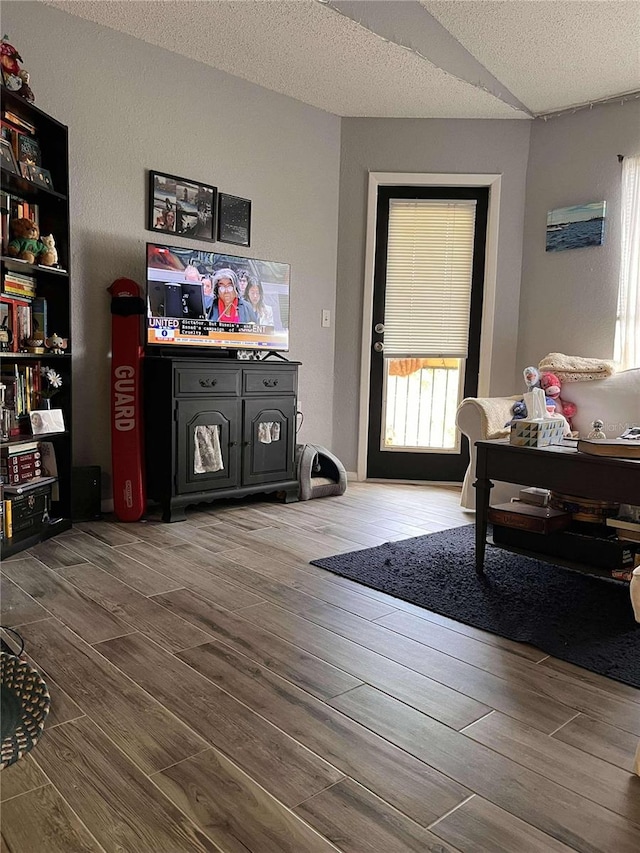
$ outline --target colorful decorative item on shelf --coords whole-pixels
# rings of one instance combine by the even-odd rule
[[[604,431],[603,432],[604,422],[599,419],[595,419],[592,423],[592,430],[588,433],[587,438],[590,439],[606,439],[607,437]]]
[[[52,266],[58,252],[52,252],[49,248],[40,238],[39,228],[33,220],[26,218],[12,219],[10,223],[11,239],[7,248],[7,254],[11,257],[16,257],[31,264],[37,263],[46,266]]]
[[[34,94],[29,85],[30,78],[28,72],[20,67],[23,60],[15,47],[9,43],[7,35],[4,35],[0,43],[0,65],[2,76],[2,84],[11,91],[15,92],[32,104],[35,100]]]
[[[45,340],[45,346],[54,354],[63,354],[68,347],[68,338],[63,338],[54,333]]]

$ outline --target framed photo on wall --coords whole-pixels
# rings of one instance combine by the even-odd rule
[[[251,217],[251,200],[241,198],[226,194],[220,193],[219,198],[218,223],[218,241],[245,246],[250,246]]]
[[[167,174],[149,171],[148,230],[154,231],[169,235],[176,235],[211,242],[215,242],[215,216],[217,200],[217,187]]]
[[[11,145],[6,139],[0,137],[0,156],[2,167],[7,170],[15,174],[20,174]]]

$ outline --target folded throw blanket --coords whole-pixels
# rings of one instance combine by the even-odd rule
[[[549,353],[539,363],[539,372],[551,372],[557,375],[562,382],[571,382],[601,379],[611,375],[615,372],[615,361],[566,355],[561,353]]]

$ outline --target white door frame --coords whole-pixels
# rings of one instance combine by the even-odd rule
[[[371,360],[373,299],[376,241],[376,219],[378,188],[385,186],[410,186],[433,187],[443,186],[488,187],[489,192],[484,279],[484,286],[479,365],[478,396],[488,396],[493,344],[493,336],[496,302],[496,294],[501,174],[463,174],[370,172],[368,194],[364,294],[362,335],[357,480],[366,480],[366,470],[368,446],[368,430],[370,393],[369,382]]]

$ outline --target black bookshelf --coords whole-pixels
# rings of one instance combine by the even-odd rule
[[[36,529],[3,538],[0,555],[4,558],[33,546],[71,527],[72,403],[72,368],[70,245],[68,142],[68,127],[37,107],[2,87],[1,92],[3,126],[8,120],[7,113],[12,113],[19,122],[9,122],[10,127],[34,137],[39,144],[43,168],[50,172],[53,188],[41,186],[3,167],[0,173],[3,204],[3,243],[0,261],[3,297],[12,297],[4,288],[5,273],[21,273],[34,279],[36,288],[36,298],[45,298],[47,308],[47,337],[56,334],[68,340],[68,348],[63,354],[29,352],[23,340],[10,345],[18,351],[1,353],[3,382],[14,376],[14,388],[20,376],[33,377],[42,365],[51,366],[62,378],[62,387],[53,399],[52,406],[63,411],[65,431],[37,436],[30,435],[28,413],[40,405],[39,398],[32,384],[21,401],[22,407],[18,420],[20,433],[0,442],[2,453],[33,441],[50,442],[55,451],[58,482],[56,499],[51,501],[49,522],[39,524]],[[53,234],[58,255],[58,267],[27,263],[6,255],[6,213],[19,203],[37,207],[40,235]],[[10,499],[15,496],[6,492],[3,499]]]

